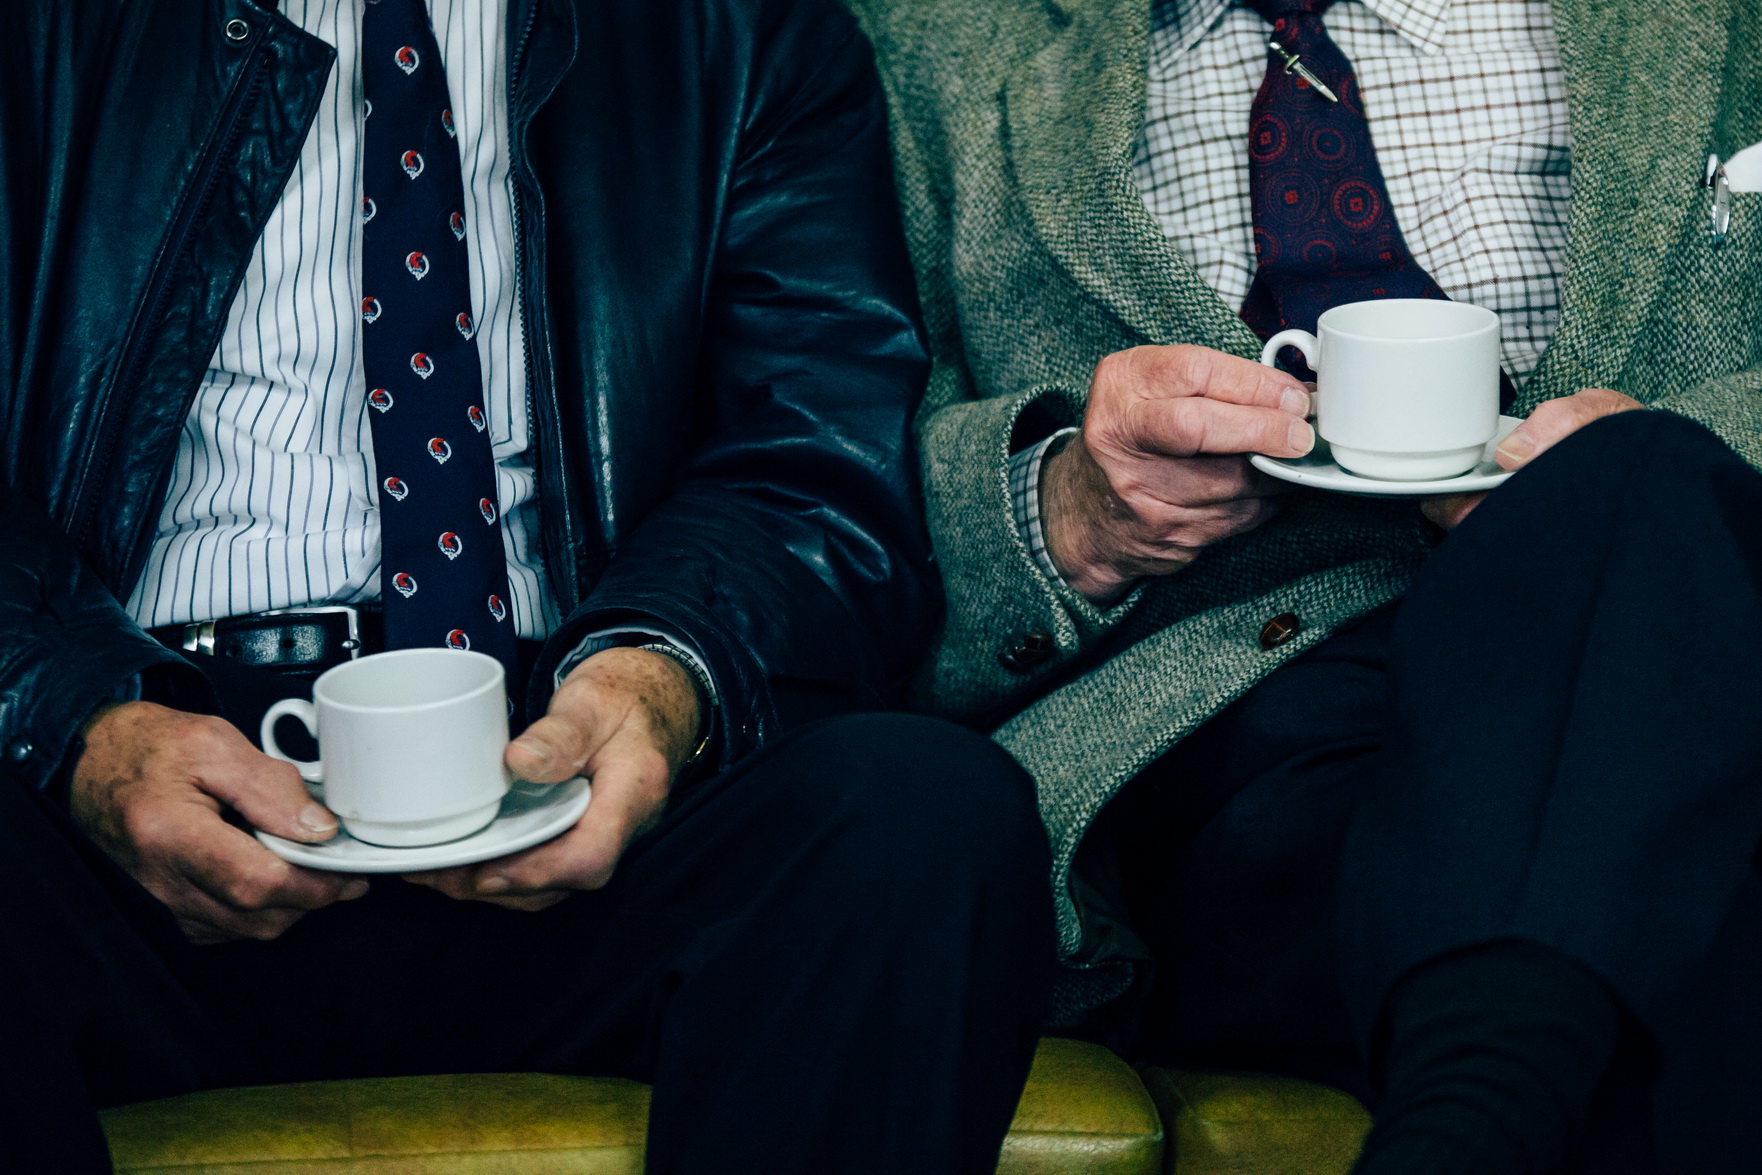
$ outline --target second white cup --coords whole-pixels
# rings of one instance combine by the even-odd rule
[[[1344,304],[1321,313],[1315,334],[1300,330],[1283,330],[1266,341],[1260,361],[1271,366],[1282,346],[1298,347],[1317,376],[1316,429],[1341,468],[1364,477],[1400,481],[1446,479],[1472,470],[1499,426],[1499,320],[1495,312],[1466,303],[1429,299],[1385,299]]]
[[[333,667],[315,681],[312,702],[289,698],[272,706],[262,720],[261,741],[265,753],[293,764],[308,781],[324,783],[324,801],[355,839],[385,847],[416,847],[452,841],[477,832],[494,820],[510,784],[502,759],[510,737],[503,665],[483,653],[424,647],[376,654]],[[320,742],[320,761],[296,760],[277,746],[273,726],[283,715],[299,718]]]

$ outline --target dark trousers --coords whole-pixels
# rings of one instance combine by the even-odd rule
[[[384,877],[366,898],[313,912],[278,940],[192,948],[180,939],[164,910],[36,796],[0,788],[0,935],[7,1030],[0,1034],[0,1171],[67,1173],[110,1169],[93,1108],[213,1086],[375,1075],[526,1070],[630,1077],[654,1083],[647,1170],[659,1173],[988,1173],[993,1170],[1032,1056],[1053,950],[1046,847],[1027,776],[985,738],[929,719],[876,715],[827,720],[775,742],[730,772],[690,787],[625,857],[610,885],[533,915],[450,898]]]
[[[1439,548],[1407,597],[1279,670],[1143,774],[1108,816],[1137,923],[1155,956],[1141,1045],[1147,1057],[1198,1067],[1268,1069],[1332,1083],[1374,1103],[1376,1019],[1391,985],[1420,963],[1475,945],[1526,939],[1559,950],[1606,980],[1632,1018],[1634,1033],[1579,1170],[1717,1173],[1754,1170],[1762,1139],[1762,639],[1762,478],[1700,425],[1650,411],[1606,419],[1571,437],[1500,488]]]

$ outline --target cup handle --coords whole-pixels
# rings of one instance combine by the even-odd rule
[[[324,781],[322,760],[308,761],[298,760],[282,751],[276,743],[274,729],[277,722],[283,716],[294,716],[304,724],[313,737],[317,738],[317,713],[314,704],[298,697],[277,701],[265,714],[260,729],[260,740],[265,753],[271,757],[292,764],[306,781],[316,783]]]
[[[1319,340],[1312,333],[1298,329],[1289,329],[1277,333],[1268,339],[1262,350],[1260,361],[1263,365],[1274,366],[1279,352],[1284,346],[1294,346],[1300,350],[1312,370],[1320,371],[1319,351]],[[1308,415],[1313,417],[1315,413],[1315,395],[1311,394],[1311,409]]]

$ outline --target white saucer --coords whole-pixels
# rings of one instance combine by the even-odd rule
[[[485,861],[537,845],[562,833],[576,822],[589,804],[592,789],[585,779],[578,778],[559,785],[518,784],[505,796],[500,813],[485,829],[459,840],[415,848],[389,848],[367,844],[342,831],[324,844],[304,844],[260,832],[255,835],[267,848],[293,863],[319,870],[355,873],[399,873],[440,869]],[[322,801],[322,788],[313,785],[314,797]]]
[[[1327,443],[1318,437],[1315,448],[1305,457],[1293,460],[1277,459],[1257,454],[1249,458],[1254,467],[1274,477],[1303,486],[1354,495],[1376,497],[1395,497],[1476,492],[1492,489],[1507,479],[1511,473],[1498,466],[1494,453],[1499,442],[1522,421],[1519,417],[1501,416],[1495,436],[1488,442],[1477,465],[1470,471],[1452,478],[1422,481],[1393,481],[1367,478],[1343,470],[1332,459]]]

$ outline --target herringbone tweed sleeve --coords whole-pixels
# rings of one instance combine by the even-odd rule
[[[921,124],[906,116],[911,100],[895,91],[893,129],[898,180],[934,359],[933,373],[917,422],[929,520],[947,596],[946,618],[915,685],[915,702],[923,709],[970,721],[1010,712],[1044,691],[1055,665],[1011,668],[999,658],[1031,633],[1049,634],[1062,655],[1084,652],[1132,612],[1138,592],[1105,612],[1039,571],[1014,521],[1006,468],[1021,428],[1033,428],[1035,436],[1080,419],[1084,393],[1073,379],[985,393],[978,390],[964,355],[952,262],[953,246],[949,209],[939,193],[938,179],[950,173],[931,166],[920,143]]]

